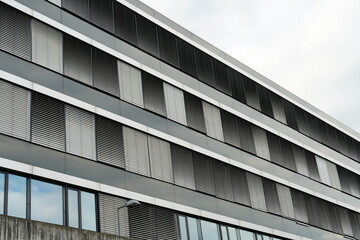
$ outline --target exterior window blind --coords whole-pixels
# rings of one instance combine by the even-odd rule
[[[267,140],[269,145],[270,155],[271,161],[276,163],[282,166],[284,166],[284,163],[282,151],[279,137],[269,132],[267,132]]]
[[[270,160],[270,156],[269,147],[267,140],[267,136],[265,130],[262,129],[254,125],[251,126],[255,144],[256,152],[257,156],[261,157],[265,159]]]
[[[213,172],[212,159],[204,155],[194,152],[193,153],[193,157],[195,174],[195,178],[196,186],[197,190],[210,194],[215,195],[215,191],[214,182]]]
[[[244,76],[240,73],[234,70],[235,69],[228,68],[228,73],[232,91],[232,96],[237,100],[243,103],[245,103],[246,102],[244,88],[243,78]]]
[[[295,110],[295,106],[291,103],[289,101],[283,100],[284,107],[286,119],[287,125],[296,130],[298,130],[298,126],[296,118]]]
[[[360,217],[359,213],[354,213],[356,212],[349,211],[349,216],[352,227],[354,237],[359,239],[360,237]]]
[[[282,214],[281,209],[279,198],[276,186],[276,183],[270,180],[263,178],[262,177],[262,182],[263,186],[267,209],[269,212],[274,213],[280,215]]]
[[[227,72],[227,66],[223,63],[219,61],[214,58],[212,58],[213,65],[215,78],[215,84],[216,88],[223,92],[227,93],[227,94],[231,95],[231,89],[229,80]]]
[[[141,74],[140,70],[124,62],[118,60],[117,62],[118,70],[118,74],[120,89],[120,98],[128,102],[138,106],[140,107],[144,107],[143,101],[142,88]]]
[[[274,93],[270,92],[271,105],[273,110],[274,118],[279,121],[285,124],[287,124],[285,112],[283,104],[283,99],[279,96]]]
[[[306,205],[306,209],[309,221],[310,224],[316,226],[320,226],[320,222],[321,220],[319,215],[320,215],[319,209],[317,208],[316,201],[315,197],[311,196],[307,194],[304,194],[305,203]]]
[[[114,1],[115,15],[115,34],[119,37],[135,45],[137,44],[136,27],[136,22],[135,18],[136,15],[134,11],[124,6],[116,1]]]
[[[27,60],[31,60],[31,38],[30,17],[11,7],[3,3],[0,3],[0,49],[25,59]]]
[[[291,145],[293,153],[296,166],[297,172],[301,174],[309,177],[309,172],[308,167],[306,161],[305,153],[304,149],[294,144]]]
[[[215,138],[221,141],[224,141],[224,136],[223,136],[221,119],[220,112],[219,108],[216,107],[208,103],[203,101],[203,106],[205,121],[207,133],[208,136]]]
[[[154,76],[142,71],[142,82],[144,102],[145,108],[149,110],[153,111],[161,115],[166,116],[166,110],[165,99],[164,95],[163,84],[161,80]]]
[[[337,216],[336,205],[328,203],[328,209],[330,217],[332,228],[333,231],[340,234],[344,234],[343,233],[339,217]]]
[[[211,86],[215,86],[215,78],[213,70],[213,65],[210,56],[204,52],[198,49],[195,49],[196,59],[198,74],[198,76],[199,80]]]
[[[175,184],[178,185],[188,188],[193,189],[195,189],[195,179],[193,162],[192,155],[192,151],[180,146],[173,144],[171,144],[171,149],[172,163],[174,170],[174,176]]]
[[[94,86],[97,88],[115,96],[119,97],[119,83],[117,69],[117,59],[111,55],[100,50],[96,48],[92,48],[92,54],[93,76]]]
[[[179,55],[180,61],[180,69],[192,76],[197,78],[197,72],[196,63],[195,52],[194,47],[185,41],[179,38],[177,38],[178,42]]]
[[[91,54],[91,50],[90,45],[75,38],[67,34],[64,34],[64,74],[89,85],[93,85],[92,72]]]
[[[257,84],[252,80],[247,77],[244,77],[244,85],[245,91],[246,103],[250,106],[258,110],[259,111],[261,111],[261,109],[259,97],[256,86]]]
[[[124,205],[128,200],[121,198],[103,194],[99,193],[99,199],[100,231],[103,233],[128,237],[129,235],[129,223],[128,208],[121,208],[119,212],[120,212],[120,232],[119,230],[118,223],[117,208]]]
[[[214,178],[216,194],[217,197],[231,201],[234,201],[234,197],[232,187],[229,165],[220,161],[213,161]]]
[[[320,181],[319,171],[316,163],[315,156],[313,153],[306,150],[304,150],[305,152],[305,156],[309,172],[309,177],[318,181]]]
[[[114,33],[114,18],[113,5],[112,7],[113,1],[111,0],[100,0],[102,1],[96,0],[90,0],[89,9],[90,7],[90,21],[95,24],[104,29],[112,33]]]
[[[236,202],[250,206],[251,204],[250,195],[245,171],[236,167],[234,167],[230,166],[230,170],[231,176],[232,186],[234,194],[234,197]]]
[[[136,15],[137,28],[138,38],[138,44],[139,48],[140,48],[154,56],[159,57],[159,47],[157,33],[157,27],[154,23],[142,16],[138,14],[139,15]]]
[[[183,91],[164,82],[164,86],[163,84],[164,90],[165,98],[167,114],[167,117],[175,121],[185,125],[187,124],[186,119],[185,104]]]
[[[188,126],[204,133],[206,132],[206,128],[205,124],[203,108],[201,99],[193,95],[189,94],[186,91],[184,94],[187,122]]]
[[[0,80],[0,132],[5,134],[26,140],[30,141],[30,92],[24,89],[11,84],[4,81]]]
[[[330,179],[331,185],[333,187],[341,190],[340,180],[339,177],[336,166],[335,164],[329,161],[326,161],[327,166]]]
[[[326,162],[327,160],[324,159],[316,155],[315,156],[315,157],[318,169],[319,170],[320,180],[324,183],[331,186],[330,178]]]
[[[128,208],[129,216],[130,237],[132,238],[141,239],[149,239],[153,240],[157,239],[156,228],[156,215],[154,206],[144,203],[140,203],[142,204],[133,208]]]
[[[246,176],[250,194],[251,204],[252,207],[258,209],[265,211],[267,210],[263,186],[261,177],[258,176],[248,172],[246,172]]]
[[[127,170],[146,176],[150,176],[149,156],[148,152],[148,148],[147,135],[143,133],[133,129],[127,127],[123,127],[124,144],[125,156],[125,165]]]
[[[66,148],[67,152],[83,157],[91,159],[96,161],[95,132],[95,116],[91,113],[66,104],[65,110],[66,116]]]
[[[240,118],[237,118],[238,131],[239,131],[240,138],[240,142],[241,148],[252,153],[256,154],[256,151],[253,136],[252,132],[251,127],[252,124],[249,122]]]
[[[295,114],[298,126],[299,131],[304,134],[308,136],[309,136],[310,132],[310,130],[307,123],[305,116],[305,111],[299,107],[295,106]]]
[[[38,21],[32,19],[31,23],[32,33],[32,61],[38,64],[55,71],[62,73],[63,71],[63,37],[61,32],[49,26]]]
[[[160,58],[173,65],[177,67],[179,67],[179,58],[177,44],[177,36],[176,36],[168,31],[158,26],[157,28],[158,32],[159,43],[160,53]]]
[[[288,141],[284,139],[280,138],[279,138],[281,143],[282,153],[284,162],[284,166],[287,168],[292,169],[290,170],[296,171],[296,165],[294,157],[291,146],[293,144]]]
[[[177,215],[171,210],[163,208],[158,207],[157,206],[155,210],[156,217],[156,221],[157,239],[176,240],[180,239],[180,232]]]
[[[277,191],[279,199],[281,210],[282,215],[286,217],[293,218],[295,218],[295,213],[291,195],[290,188],[286,186],[280,184],[276,184]]]
[[[220,114],[221,112],[221,118],[223,131],[224,139],[225,142],[237,147],[240,147],[240,140],[238,132],[238,128],[236,118],[236,116],[228,112],[221,109]]]
[[[348,211],[348,210],[342,207],[338,206],[336,206],[337,208],[337,215],[340,220],[341,225],[342,227],[343,233],[344,235],[353,236],[353,232],[352,227],[349,216]]]
[[[275,118],[274,117],[273,111],[270,99],[270,91],[266,88],[260,85],[257,85],[257,88],[259,95],[260,104],[261,108],[261,112],[271,117],[271,118]]]
[[[122,168],[125,168],[125,158],[123,141],[122,130],[122,125],[119,123],[103,117],[98,115],[96,117],[96,138],[97,156],[97,160],[108,164]]]
[[[173,177],[173,173],[170,148],[170,143],[149,135],[148,137],[149,149],[150,160],[151,172],[151,176],[154,178],[162,180],[169,182],[174,182]]]
[[[75,0],[77,1],[71,0],[62,0],[62,4],[63,8],[64,8],[83,18],[87,20],[89,20],[89,0]]]
[[[304,197],[304,193],[301,192],[294,189],[291,189],[292,202],[293,202],[296,220],[299,220],[297,221],[308,223],[308,216],[306,210],[305,202]]]
[[[31,136],[32,142],[52,148],[62,151],[65,151],[65,123],[64,104],[58,100],[36,92],[32,92],[31,119]]]

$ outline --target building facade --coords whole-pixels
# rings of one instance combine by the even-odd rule
[[[137,0],[1,0],[0,8],[0,214],[9,216],[139,239],[267,240],[304,239],[323,240],[360,239],[360,135],[287,91]],[[117,208],[125,204],[130,198],[142,202],[138,207],[122,208],[118,219]]]

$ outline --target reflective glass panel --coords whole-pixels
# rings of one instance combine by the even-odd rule
[[[264,240],[269,240],[272,239],[268,236],[263,235],[262,238]]]
[[[187,235],[186,220],[187,219],[183,216],[179,216],[180,234],[181,232],[181,240],[188,240]]]
[[[228,227],[229,240],[237,240],[237,236],[236,229],[232,227]]]
[[[83,192],[81,192],[81,208],[82,212],[81,214],[82,224],[82,228],[84,229],[96,231],[96,211],[95,204],[96,206],[95,199],[95,195],[91,193]]]
[[[189,217],[187,218],[188,222],[188,224],[189,230],[188,228],[190,240],[198,240],[199,238],[197,223],[197,219]]]
[[[63,225],[63,201],[62,186],[57,185],[43,182],[36,180],[31,180],[31,219],[56,224]]]
[[[0,174],[0,214],[4,214],[4,190],[5,176],[4,174]]]
[[[78,199],[78,191],[72,190],[68,190],[68,225],[71,227],[79,228],[79,218]]]
[[[8,215],[17,217],[26,218],[26,179],[27,178],[14,175],[9,175],[8,192]]]
[[[227,227],[225,226],[221,226],[221,232],[222,240],[228,240]]]
[[[206,221],[202,220],[201,221],[201,227],[203,239],[210,240],[219,240],[218,227],[216,223]]]
[[[254,240],[254,233],[248,231],[242,230],[240,230],[240,232],[241,240]]]

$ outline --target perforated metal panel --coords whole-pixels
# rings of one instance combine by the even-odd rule
[[[180,146],[173,144],[171,144],[171,151],[172,163],[174,170],[174,176],[175,184],[178,185],[189,188],[194,189],[195,189],[195,179],[193,162],[192,155],[192,151]]]
[[[173,120],[185,125],[187,124],[186,119],[185,105],[183,91],[164,82],[163,84],[164,90],[165,100],[167,113],[167,117]]]
[[[64,8],[77,15],[88,20],[89,18],[89,0],[75,0],[77,1],[71,0],[62,0],[62,4],[63,8]]]
[[[125,157],[123,141],[122,130],[122,125],[119,123],[101,116],[97,115],[96,118],[96,138],[97,156],[97,160],[108,164],[122,168],[125,168]]]
[[[25,59],[31,60],[31,38],[30,17],[11,7],[1,2],[0,5],[0,49]]]
[[[170,143],[155,137],[149,135],[148,137],[149,151],[150,158],[151,176],[154,178],[162,180],[173,183],[174,182],[173,177],[173,173],[170,148]]]
[[[128,237],[129,235],[129,223],[128,208],[121,208],[119,212],[119,219],[117,213],[117,208],[126,204],[127,200],[122,198],[112,196],[99,193],[99,204],[100,226],[100,231],[103,233]],[[120,220],[120,232],[118,225],[118,220]]]
[[[189,94],[186,92],[184,92],[185,107],[186,111],[187,122],[188,126],[197,130],[205,133],[206,131],[203,108],[201,99],[193,95]]]
[[[125,165],[127,170],[140,174],[147,176],[150,176],[150,170],[149,159],[148,148],[147,135],[143,133],[133,129],[127,127],[123,127],[124,146],[125,154]]]
[[[140,70],[126,63],[119,60],[117,62],[118,71],[118,75],[120,88],[120,98],[128,102],[141,107],[144,107],[143,101],[142,88],[141,74]]]
[[[229,165],[220,161],[215,160],[214,162],[213,160],[213,169],[216,195],[217,197],[231,201],[234,201],[234,196],[232,188],[231,178]]]
[[[196,188],[197,190],[210,194],[215,195],[215,190],[213,172],[212,159],[204,155],[200,154],[196,152],[193,152],[193,157],[195,174]]]
[[[26,140],[30,140],[30,92],[24,89],[4,81],[0,80],[0,132],[5,134]]]
[[[250,196],[247,182],[246,175],[245,171],[236,167],[231,166],[230,169],[232,184],[234,196],[236,202],[250,206],[251,204]]]
[[[276,184],[278,196],[279,196],[279,200],[281,209],[281,212],[283,216],[291,218],[295,218],[295,215],[294,208],[291,195],[290,188],[280,184]]]
[[[256,152],[257,156],[270,160],[270,156],[269,147],[268,145],[266,131],[254,125],[251,126],[255,144]]]
[[[96,155],[95,132],[95,116],[91,113],[88,112],[69,105],[65,105],[66,121],[66,151],[73,154],[77,155],[94,160],[96,160]]]
[[[36,92],[32,92],[31,119],[31,138],[32,142],[52,148],[62,151],[65,151],[65,123],[64,104],[58,100]]]
[[[224,137],[223,135],[221,117],[219,108],[216,107],[208,103],[203,101],[203,105],[205,122],[206,126],[207,134],[209,136],[217,139],[221,141],[224,141]]]
[[[142,82],[143,92],[144,102],[145,108],[155,112],[161,115],[166,116],[166,109],[164,93],[162,80],[146,72],[142,71]]]
[[[38,64],[55,71],[62,73],[63,71],[63,37],[61,32],[47,25],[36,20],[32,19],[31,21],[32,39],[32,61]]]
[[[259,209],[265,211],[267,210],[263,186],[261,177],[258,176],[248,172],[246,172],[246,176],[250,195],[251,202],[251,206],[254,208]]]

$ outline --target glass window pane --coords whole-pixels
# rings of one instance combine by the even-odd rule
[[[241,240],[254,240],[254,233],[248,231],[242,230],[240,230],[240,232]]]
[[[95,199],[95,195],[91,193],[83,192],[81,192],[81,208],[82,212],[81,214],[82,224],[82,228],[84,229],[96,231],[96,209],[95,205],[96,205]]]
[[[216,223],[206,221],[202,220],[201,221],[201,226],[203,239],[210,240],[219,240],[218,227]]]
[[[43,181],[31,180],[31,219],[41,221],[63,225],[63,200],[62,187],[58,185],[42,182]]]
[[[197,222],[197,219],[188,217],[187,219],[188,219],[189,234],[190,240],[198,240],[199,238]]]
[[[229,240],[237,240],[237,236],[236,229],[232,227],[228,227]]]
[[[228,240],[229,239],[228,236],[227,231],[227,227],[225,226],[221,226],[221,232],[222,240]]]
[[[5,176],[4,174],[0,174],[0,214],[4,214],[4,190]]]
[[[188,240],[187,233],[186,222],[186,218],[183,216],[179,216],[180,234],[181,232],[181,240]]]
[[[8,192],[8,215],[17,217],[26,218],[26,179],[27,178],[14,175],[9,175]]]
[[[79,228],[79,218],[78,199],[78,191],[72,190],[68,190],[68,225],[71,227]]]

